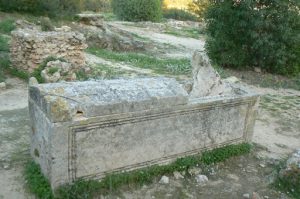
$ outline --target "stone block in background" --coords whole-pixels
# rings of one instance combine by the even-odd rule
[[[86,41],[84,36],[80,33],[68,31],[57,31],[43,32],[35,28],[31,29],[27,28],[28,29],[18,29],[12,32],[12,37],[10,53],[12,65],[18,69],[24,71],[33,72],[46,58],[51,57],[63,58],[67,61],[71,63],[75,66],[79,68],[83,67],[85,64],[85,56],[84,51],[87,47]]]

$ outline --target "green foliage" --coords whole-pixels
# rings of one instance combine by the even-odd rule
[[[14,25],[15,21],[13,19],[7,18],[5,20],[4,18],[1,22],[0,20],[0,33],[7,34],[11,34],[9,33],[15,29],[15,23]]]
[[[66,16],[71,15],[78,12],[80,9],[80,0],[0,0],[0,11],[11,12],[15,11],[17,12],[30,13],[34,15],[40,15],[52,17]]]
[[[152,21],[157,22],[161,20],[162,16],[162,9],[161,0],[112,0],[112,8],[114,13],[119,19],[129,21]]]
[[[171,19],[179,20],[184,21],[197,21],[197,17],[189,12],[185,10],[179,9],[165,9],[163,12],[163,14],[164,18]]]
[[[207,30],[209,37],[206,44],[206,48],[209,56],[214,62],[222,66],[236,68],[255,67],[259,67],[268,72],[286,75],[292,75],[299,74],[300,70],[300,16],[299,12],[300,6],[300,1],[296,0],[285,1],[277,0],[261,0],[237,1],[226,0],[222,1],[210,1],[213,3],[208,8],[205,18],[207,22]]]
[[[207,165],[216,163],[221,162],[227,159],[230,157],[238,156],[244,154],[249,153],[251,149],[251,145],[249,144],[242,144],[240,145],[231,145],[220,148],[215,149],[212,151],[204,152],[202,155],[201,160],[204,164],[208,164]]]
[[[89,11],[100,12],[98,11],[107,12],[111,11],[111,7],[110,4],[111,0],[84,0],[83,3],[83,10]]]
[[[6,37],[0,34],[0,54],[2,50],[2,52],[9,52],[9,43],[8,45],[9,38]]]
[[[40,168],[35,162],[31,161],[26,164],[24,173],[25,179],[27,183],[26,184],[29,190],[39,198],[44,199],[52,199],[54,198],[50,185],[48,181],[43,175],[40,169]]]
[[[79,180],[72,184],[65,185],[56,190],[56,199],[76,199],[80,198],[91,199],[96,195],[108,193],[116,190],[122,186],[133,186],[131,185],[140,186],[151,183],[158,177],[164,175],[173,173],[175,171],[185,171],[192,167],[194,167],[203,164],[211,164],[225,160],[234,156],[242,155],[250,152],[251,145],[244,143],[240,144],[232,145],[212,150],[201,155],[190,156],[178,159],[174,162],[168,165],[161,165],[163,166],[156,165],[141,169],[129,172],[110,174],[100,181],[92,180],[87,181],[85,180]],[[39,198],[50,198],[53,196],[49,194],[49,187],[46,179],[42,175],[38,167],[35,163],[31,163],[28,167],[34,169],[27,169],[25,175],[27,178],[31,178],[28,184],[31,192],[36,193]]]
[[[191,68],[190,60],[188,59],[160,59],[155,57],[149,56],[143,54],[129,53],[118,53],[107,50],[90,48],[87,51],[97,56],[101,57],[105,59],[121,62],[124,62],[140,68],[150,69],[157,73],[162,74],[171,74],[175,75],[182,74],[190,74]]]
[[[188,5],[188,7],[189,11],[190,11],[198,16],[200,20],[203,20],[206,10],[207,10],[211,3],[210,0],[193,0],[193,2]]]

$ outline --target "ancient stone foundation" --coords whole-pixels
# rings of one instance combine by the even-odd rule
[[[109,173],[126,171],[156,164],[165,164],[183,156],[196,154],[204,150],[234,143],[251,142],[258,103],[258,96],[242,88],[232,85],[234,94],[211,97],[190,98],[184,89],[174,79],[164,78],[142,78],[143,79],[95,81],[34,85],[30,87],[29,107],[30,111],[32,131],[31,138],[31,153],[34,158],[50,181],[53,189],[65,183],[69,183],[81,178],[101,178]]]
[[[41,64],[46,58],[51,56],[59,58],[63,58],[77,67],[85,66],[85,59],[84,50],[87,46],[84,36],[80,33],[65,31],[62,28],[61,31],[43,32],[39,31],[35,29],[19,29],[12,32],[11,53],[11,60],[13,65],[20,70],[31,72]]]

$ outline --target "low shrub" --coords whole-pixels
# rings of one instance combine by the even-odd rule
[[[179,20],[184,21],[197,21],[197,17],[189,12],[181,9],[167,9],[163,11],[163,14],[164,18],[171,19]]]
[[[259,67],[263,69],[263,71],[285,75],[296,75],[300,73],[300,16],[299,12],[300,8],[300,1],[296,0],[284,1],[273,0],[267,1],[262,0],[254,1],[215,1],[211,0],[211,4],[208,8],[205,17],[207,24],[207,28],[208,38],[206,43],[206,47],[209,57],[217,64],[222,66],[241,69]]]
[[[112,0],[112,8],[114,13],[120,20],[133,21],[150,21],[157,22],[161,20],[162,16],[162,9],[161,0],[125,0],[127,1],[121,0]]]
[[[13,11],[24,13],[29,13],[35,15],[40,15],[52,17],[68,16],[76,13],[80,11],[80,0],[0,0],[0,11],[9,12],[15,12]]]
[[[88,11],[92,11],[97,12],[101,11],[103,12],[107,12],[111,11],[111,7],[110,4],[111,0],[84,0],[82,4],[83,4],[82,6],[83,8],[81,9]]]

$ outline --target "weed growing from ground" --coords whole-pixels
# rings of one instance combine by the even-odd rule
[[[100,181],[94,180],[79,180],[71,184],[64,185],[56,190],[56,199],[64,199],[66,198],[71,199],[84,198],[89,199],[99,194],[106,194],[116,190],[123,186],[140,186],[151,183],[157,178],[163,175],[167,175],[172,173],[175,171],[185,171],[192,167],[203,164],[208,165],[223,161],[229,158],[249,153],[251,149],[251,145],[243,142],[242,144],[232,145],[219,148],[205,152],[201,155],[195,155],[177,159],[176,161],[168,165],[161,165],[163,166],[156,165],[141,169],[129,172],[110,174]],[[30,191],[40,198],[48,198],[52,199],[53,197],[49,184],[42,174],[38,165],[32,162],[29,162],[26,167],[25,176]]]
[[[54,198],[50,185],[48,181],[43,175],[38,165],[32,161],[31,161],[27,163],[24,173],[27,187],[30,191],[32,193],[37,197],[43,199],[52,199]]]
[[[283,163],[287,161],[283,161],[276,169],[277,174],[278,176],[273,184],[274,187],[279,190],[283,192],[296,199],[299,199],[300,197],[300,170],[297,168],[293,168],[287,172],[286,173],[285,175],[280,175],[280,170],[284,168],[285,164]]]

